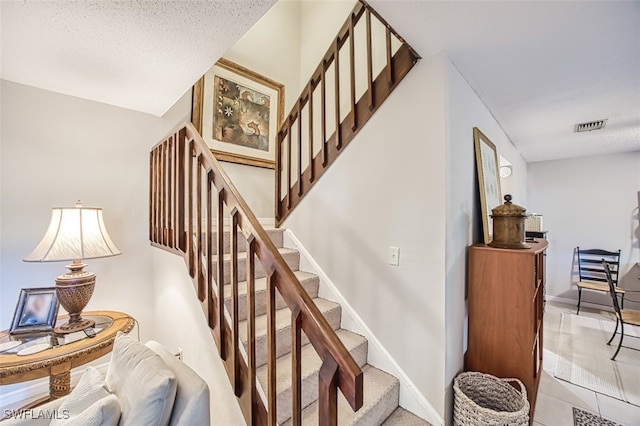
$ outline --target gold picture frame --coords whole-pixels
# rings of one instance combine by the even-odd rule
[[[278,131],[284,119],[284,85],[226,59],[222,58],[193,86],[192,109],[192,122],[218,160],[258,167],[275,169],[275,147]]]
[[[496,146],[475,126],[473,130],[476,159],[476,165],[479,187],[480,202],[482,221],[484,243],[487,244],[492,241],[492,229],[491,210],[502,203],[501,189],[500,185],[498,156]]]

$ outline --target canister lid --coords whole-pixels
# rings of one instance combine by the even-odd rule
[[[499,217],[526,217],[526,208],[512,203],[511,200],[512,196],[508,194],[504,196],[505,203],[492,209],[492,218]]]

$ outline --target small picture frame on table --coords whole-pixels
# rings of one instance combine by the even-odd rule
[[[10,334],[17,334],[47,332],[53,330],[56,320],[59,308],[59,304],[55,286],[48,288],[27,288],[21,290],[10,330]]]

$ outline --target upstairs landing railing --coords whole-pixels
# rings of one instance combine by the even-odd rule
[[[282,223],[383,103],[418,61],[420,57],[380,15],[364,1],[359,0],[309,80],[289,115],[285,119],[277,135],[276,148],[276,222],[279,227]]]

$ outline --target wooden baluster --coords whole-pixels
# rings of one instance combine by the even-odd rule
[[[165,178],[166,202],[165,206],[166,208],[165,212],[166,218],[166,227],[165,246],[170,247],[171,221],[171,169],[172,165],[171,150],[171,141],[172,137],[169,137],[166,142],[166,162]]]
[[[231,314],[233,323],[232,328],[232,347],[233,365],[232,369],[233,373],[233,386],[235,395],[239,397],[241,393],[240,360],[239,315],[238,292],[238,210],[234,207],[231,213],[230,240],[230,269],[232,292],[232,299]]]
[[[207,175],[207,187],[206,202],[207,218],[206,237],[207,247],[206,251],[207,269],[206,289],[207,301],[207,318],[209,327],[213,329],[215,325],[215,316],[213,311],[214,301],[213,293],[214,277],[213,265],[214,261],[213,250],[213,243],[212,232],[214,227],[213,210],[213,171],[209,171]]]
[[[301,394],[302,390],[301,377],[301,333],[302,319],[300,307],[296,306],[292,309],[292,322],[291,320],[292,342],[291,346],[292,372],[291,376],[292,382],[291,392],[292,402],[292,426],[301,426],[301,422],[302,418],[301,413],[302,409],[301,404],[302,399]]]
[[[340,125],[340,85],[339,62],[339,53],[340,49],[339,47],[340,39],[338,36],[335,41],[334,60],[335,84],[335,122],[336,128],[335,132],[336,138],[336,146],[339,151],[342,146],[342,141]]]
[[[161,224],[161,244],[166,246],[166,180],[166,141],[164,141],[161,146],[161,170],[160,174],[161,192],[161,210],[160,214]]]
[[[319,425],[337,426],[337,400],[338,374],[338,365],[331,355],[327,353],[319,373]]]
[[[276,303],[275,270],[271,268],[266,277],[267,303],[267,345],[268,343],[267,356],[268,386],[268,426],[277,426],[277,403],[276,370]]]
[[[153,169],[154,167],[153,176],[153,240],[156,244],[160,242],[160,190],[160,148],[156,147],[153,151]]]
[[[248,348],[247,352],[248,360],[247,364],[248,370],[249,395],[251,410],[251,417],[248,422],[250,425],[255,424],[256,419],[252,417],[254,413],[253,406],[257,396],[256,391],[256,365],[255,308],[255,237],[252,233],[247,240],[246,277],[247,281],[247,330]]]
[[[308,100],[309,108],[308,107],[309,115],[308,113],[309,121],[309,125],[308,129],[309,133],[309,158],[310,178],[310,182],[314,182],[314,170],[313,163],[314,165],[313,148],[313,93],[314,89],[313,82],[313,77],[309,84],[309,102]]]
[[[163,195],[162,188],[162,181],[164,177],[163,172],[163,149],[161,144],[158,150],[158,243],[163,244],[162,236],[163,232],[163,227],[162,216],[163,212],[162,205],[163,207],[162,200]]]
[[[224,189],[220,187],[217,194],[217,221],[216,225],[217,249],[217,278],[216,282],[218,289],[224,286],[224,194]],[[223,324],[218,321],[218,323],[214,325],[222,329]],[[220,337],[221,332],[218,330],[218,337],[222,343],[221,335]],[[213,324],[211,328],[214,328]]]
[[[173,185],[172,183],[173,191],[173,213],[172,217],[173,225],[173,231],[172,235],[173,241],[172,248],[176,249],[179,245],[178,222],[178,196],[179,198],[178,179],[179,155],[178,149],[179,134],[176,133],[176,135],[174,135],[173,152],[174,163],[173,168]]]
[[[194,208],[193,195],[193,156],[195,148],[195,142],[192,138],[189,142],[189,150],[187,155],[188,167],[188,229],[186,241],[189,255],[189,272],[191,277],[195,279],[195,254],[193,248],[193,212]]]
[[[155,200],[154,195],[154,187],[153,183],[154,177],[154,150],[150,151],[150,156],[149,171],[150,169],[149,178],[149,232],[149,239],[153,242],[155,241],[153,233],[154,225]]]
[[[298,105],[298,115],[297,119],[298,123],[298,170],[299,174],[298,183],[298,197],[302,197],[302,177],[303,173],[302,162],[302,111],[303,103],[301,98]]]
[[[282,216],[282,209],[281,205],[282,195],[282,181],[281,183],[282,175],[282,157],[281,159],[282,151],[281,147],[284,137],[282,134],[282,127],[277,134],[275,149],[275,160],[276,158],[275,167],[275,218],[277,222]]]
[[[156,166],[156,150],[155,148],[151,151],[150,158],[150,212],[149,210],[150,218],[150,240],[153,242],[157,242],[156,237],[156,214],[158,209],[157,198],[156,177],[157,173]]]
[[[167,170],[167,229],[168,227],[167,243],[168,247],[173,247],[173,235],[174,231],[173,224],[173,202],[174,204],[173,191],[174,186],[173,184],[174,164],[173,160],[174,160],[173,154],[174,150],[174,137],[173,135],[168,139],[167,152],[168,159]]]
[[[177,209],[178,215],[178,224],[177,228],[178,236],[178,247],[183,253],[187,253],[185,229],[185,189],[186,182],[185,175],[185,140],[186,134],[184,128],[179,131],[178,152],[178,184],[179,192]]]
[[[355,16],[352,12],[350,19],[350,26],[348,36],[349,36],[350,54],[350,95],[351,103],[352,125],[351,124],[352,132],[356,130],[358,125],[357,121],[356,106],[356,90],[355,67],[355,33],[354,29],[355,25]]]
[[[366,13],[366,34],[367,56],[367,71],[369,103],[369,109],[372,110],[374,109],[374,101],[373,78],[372,49],[371,18],[371,12],[369,8],[367,8]]]
[[[385,33],[386,39],[386,58],[388,70],[388,86],[391,87],[394,83],[394,73],[392,55],[392,46],[391,31],[387,26]]]
[[[169,223],[169,173],[168,171],[170,167],[169,156],[169,138],[163,143],[163,157],[164,161],[163,174],[163,244],[166,248],[168,245]]]
[[[157,174],[156,178],[158,199],[157,200],[157,243],[162,245],[162,145],[160,144],[157,149]]]
[[[287,150],[287,186],[286,190],[287,198],[287,206],[289,210],[292,204],[291,183],[291,177],[292,173],[291,169],[292,145],[291,129],[292,125],[292,116],[289,117],[287,121],[288,129],[287,141],[288,145]]]
[[[326,65],[326,61],[323,60],[321,70],[321,119],[322,141],[322,164],[323,168],[328,166],[328,162],[327,142],[326,127]]]
[[[203,236],[202,217],[202,155],[198,155],[197,160],[197,177],[196,188],[197,216],[196,220],[197,234],[196,238],[197,246],[197,261],[196,265],[197,277],[197,289],[198,299],[202,302],[205,298],[205,286],[203,276],[202,259],[203,261],[203,247],[202,240]],[[210,310],[213,307],[209,307]]]

